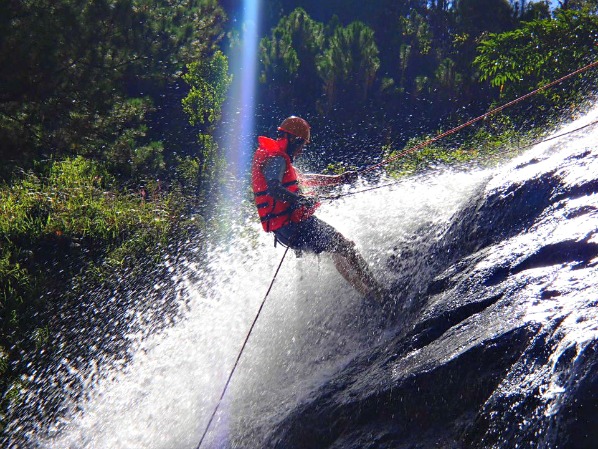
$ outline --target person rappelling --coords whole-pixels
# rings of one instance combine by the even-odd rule
[[[352,170],[339,175],[302,174],[293,165],[294,160],[301,154],[305,146],[310,143],[310,125],[301,117],[291,116],[282,121],[278,128],[279,134],[277,140],[263,136],[258,137],[258,147],[254,155],[252,166],[252,185],[257,209],[264,231],[274,233],[275,241],[297,251],[319,254],[326,251],[331,254],[335,266],[339,273],[361,294],[380,298],[383,290],[371,272],[367,263],[355,248],[355,243],[347,239],[333,227],[314,215],[320,204],[315,198],[302,193],[301,187],[312,187],[333,186],[354,181],[358,174]]]

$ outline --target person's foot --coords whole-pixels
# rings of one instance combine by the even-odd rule
[[[393,298],[393,294],[391,290],[380,285],[378,285],[371,289],[367,296],[373,299],[379,303],[383,304],[387,302]]]
[[[385,288],[380,285],[376,285],[376,287],[370,289],[370,291],[365,295],[368,300],[377,304],[379,308],[389,302],[393,302],[393,297],[392,293],[389,289]]]
[[[388,317],[393,317],[401,315],[405,312],[405,306],[400,297],[400,289],[397,289],[396,286],[388,288],[389,287],[376,286],[378,287],[372,289],[366,297],[370,302],[374,302]]]

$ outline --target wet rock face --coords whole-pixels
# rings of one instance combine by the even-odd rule
[[[594,448],[598,443],[598,194],[598,148],[591,146],[574,150],[530,153],[501,171],[489,181],[424,253],[406,248],[417,243],[417,237],[407,245],[398,241],[396,256],[389,258],[389,268],[396,270],[396,309],[401,311],[389,325],[391,337],[351,363],[283,419],[271,433],[267,448],[394,448]]]

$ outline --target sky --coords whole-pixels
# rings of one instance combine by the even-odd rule
[[[559,6],[558,0],[552,0],[550,1],[551,7],[551,9],[553,9]]]

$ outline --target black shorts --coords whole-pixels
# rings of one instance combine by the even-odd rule
[[[318,254],[322,252],[335,252],[345,241],[344,236],[331,226],[313,215],[306,220],[298,223],[291,223],[275,231],[274,232],[279,242],[293,249],[311,252]]]

